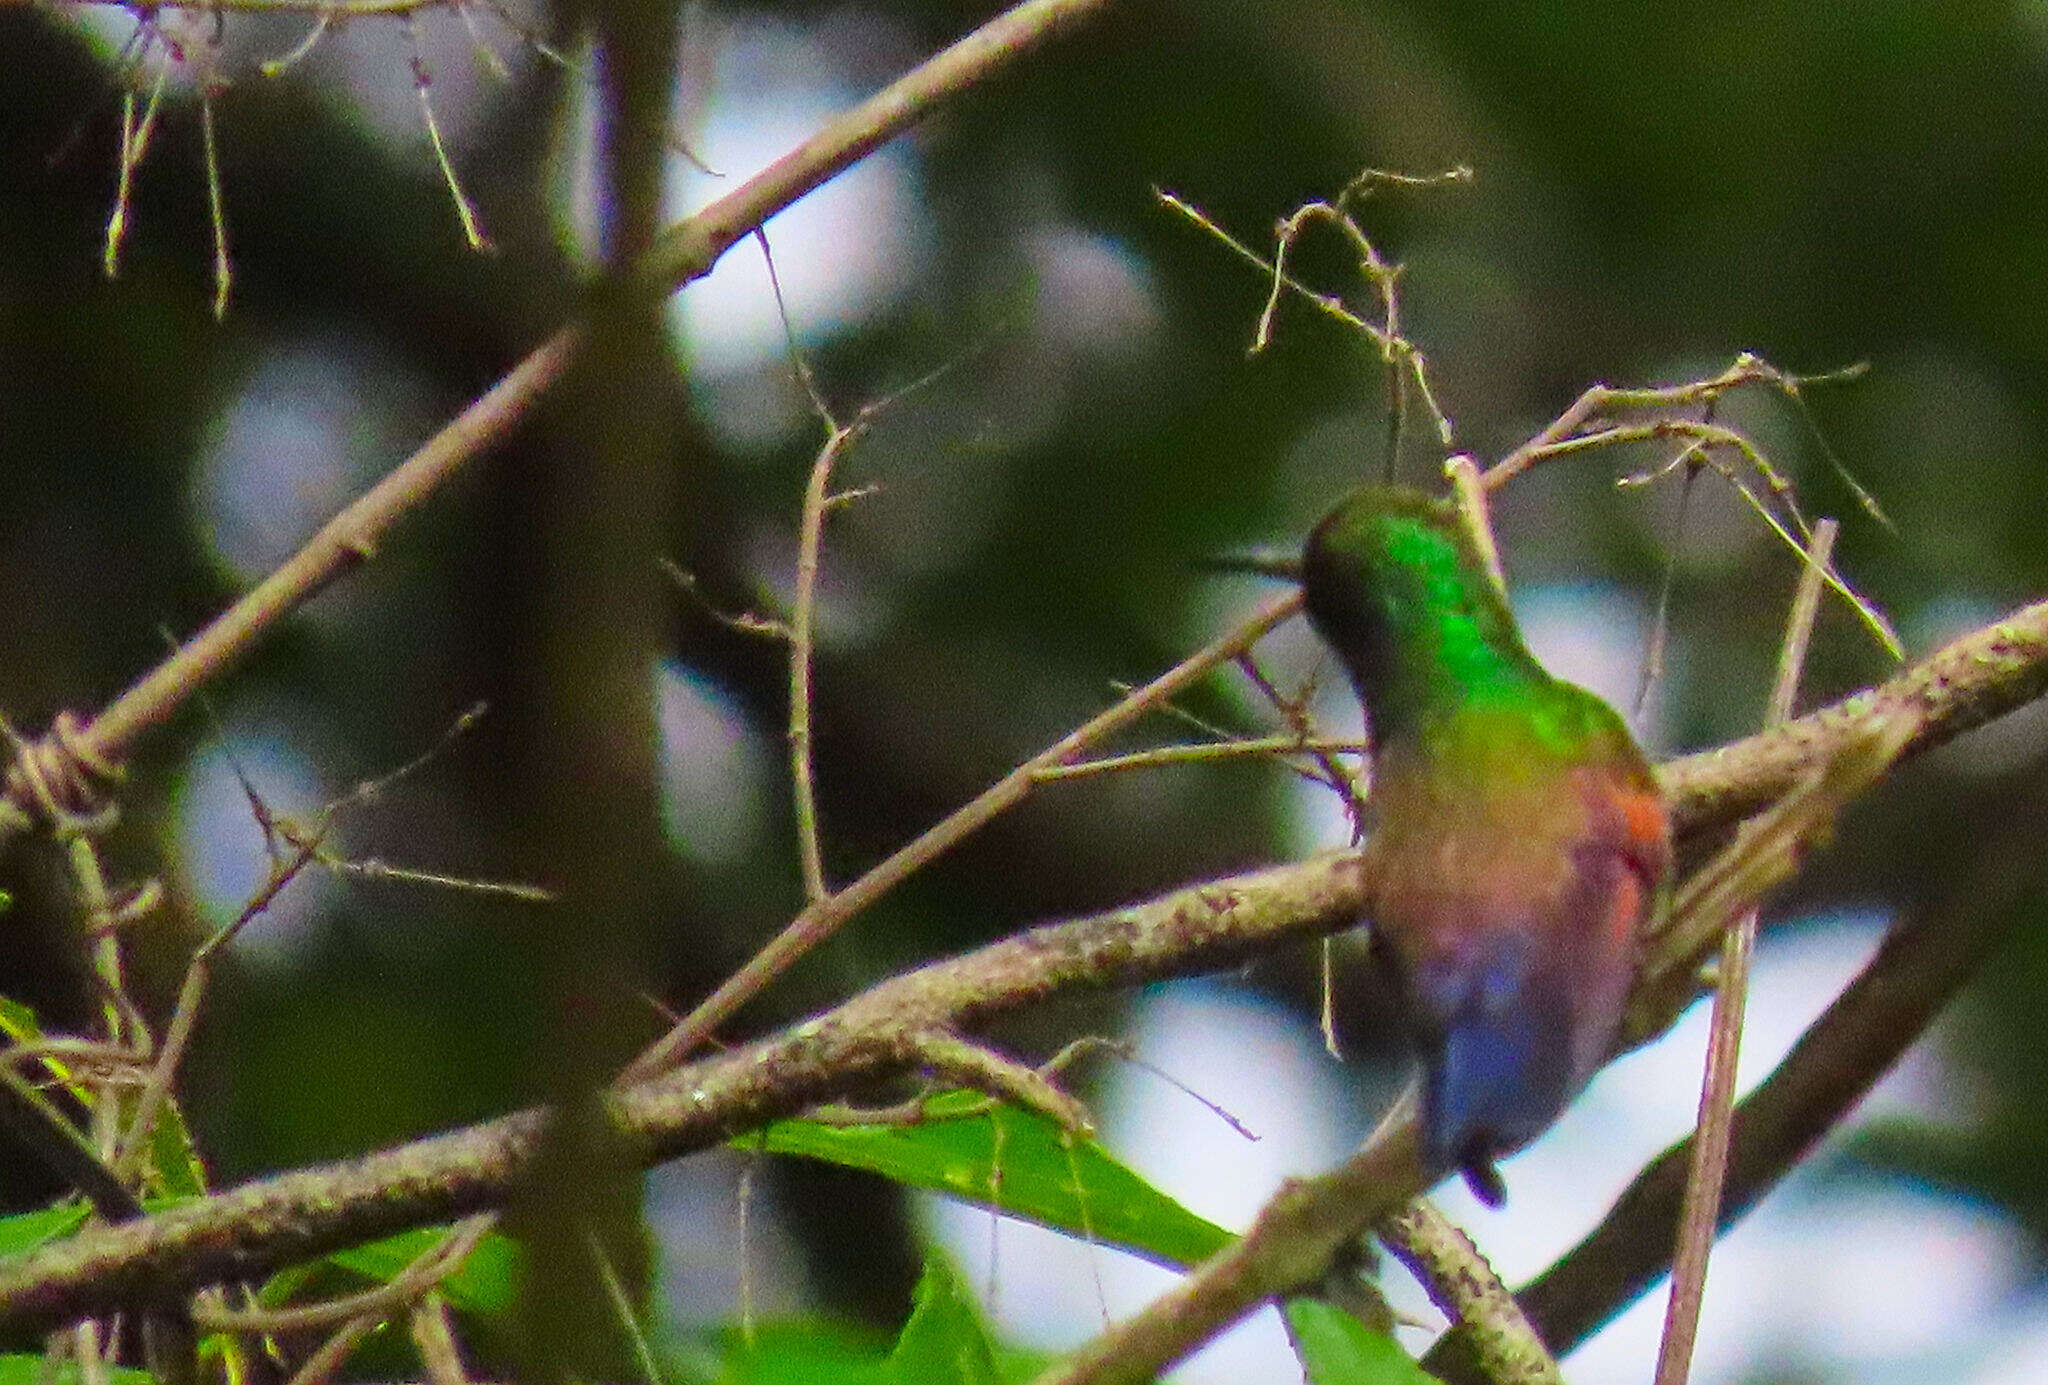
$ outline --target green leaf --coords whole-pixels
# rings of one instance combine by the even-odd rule
[[[1390,1334],[1370,1328],[1353,1315],[1321,1300],[1305,1297],[1288,1300],[1283,1309],[1309,1385],[1439,1385]]]
[[[90,1212],[89,1206],[80,1200],[0,1218],[0,1255],[24,1254],[73,1233],[83,1224]]]
[[[54,1371],[48,1370],[45,1356],[40,1353],[0,1353],[0,1385],[79,1385],[80,1375],[76,1361],[68,1358]],[[105,1367],[107,1380],[117,1385],[154,1385],[154,1378],[148,1371],[109,1364]]]
[[[886,1343],[869,1331],[835,1323],[806,1320],[761,1325],[746,1341],[735,1331],[727,1334],[727,1351],[719,1385],[896,1385],[885,1349]]]
[[[42,1036],[39,1021],[33,1008],[22,1002],[0,995],[0,1034],[16,1043],[26,1043],[40,1040]]]
[[[992,1106],[973,1093],[949,1093],[930,1102],[926,1119],[915,1125],[841,1125],[805,1120],[783,1120],[735,1141],[738,1148],[811,1158],[875,1172],[902,1184],[940,1191],[1179,1268],[1199,1262],[1229,1243],[1231,1235],[1159,1191],[1091,1140],[1071,1136],[1047,1117],[1006,1105]]]
[[[928,1258],[915,1294],[915,1307],[888,1361],[891,1380],[903,1385],[1002,1385],[991,1346],[970,1293],[942,1255]]]
[[[150,1133],[151,1161],[160,1191],[169,1196],[184,1198],[203,1197],[208,1191],[204,1168],[182,1113],[174,1101],[165,1100],[159,1108]]]
[[[11,998],[0,996],[0,1036],[18,1045],[40,1042],[44,1037],[37,1014],[31,1006]],[[72,1080],[72,1068],[56,1057],[42,1060],[47,1070],[64,1083],[71,1095],[90,1109],[98,1097],[97,1089]]]

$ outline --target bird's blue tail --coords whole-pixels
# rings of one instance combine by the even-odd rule
[[[1570,1097],[1571,1064],[1568,1027],[1557,997],[1547,996],[1541,978],[1528,975],[1526,948],[1516,939],[1496,949],[1490,965],[1464,972],[1454,996],[1437,995],[1431,999],[1453,1002],[1436,1008],[1439,1040],[1424,1056],[1424,1082],[1421,1112],[1423,1156],[1433,1177],[1463,1170],[1481,1199],[1497,1203],[1501,1191],[1492,1161],[1527,1144],[1552,1124]]]

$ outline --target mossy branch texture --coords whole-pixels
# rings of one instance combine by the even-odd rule
[[[1144,904],[1037,930],[898,976],[834,1009],[767,1039],[617,1092],[613,1115],[648,1164],[689,1153],[918,1064],[928,1034],[969,1028],[997,1014],[1076,988],[1120,985],[1235,964],[1268,949],[1349,925],[1359,893],[1357,858],[1344,852],[1261,873],[1192,887]],[[0,1325],[48,1327],[166,1291],[262,1271],[350,1244],[504,1203],[537,1147],[547,1113],[529,1110],[364,1157],[261,1180],[150,1218],[81,1235],[0,1265]]]

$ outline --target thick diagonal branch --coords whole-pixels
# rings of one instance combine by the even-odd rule
[[[1359,891],[1357,857],[1333,854],[1284,868],[1194,887],[1130,908],[1032,931],[891,979],[843,1005],[765,1040],[617,1093],[613,1114],[648,1164],[696,1151],[874,1080],[916,1066],[931,1030],[972,1028],[992,1016],[1079,987],[1112,986],[1234,965],[1253,955],[1352,923]],[[0,1329],[43,1328],[209,1282],[247,1276],[368,1239],[503,1204],[533,1156],[547,1113],[529,1110],[350,1161],[267,1178],[140,1221],[90,1231],[0,1264]]]

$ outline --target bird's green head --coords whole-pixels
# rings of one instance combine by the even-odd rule
[[[1376,739],[1396,734],[1428,707],[1492,690],[1509,691],[1547,677],[1523,644],[1507,606],[1455,510],[1448,503],[1407,487],[1371,486],[1349,494],[1318,523],[1308,539],[1300,564],[1306,609],[1319,634],[1338,653],[1373,718]]]

